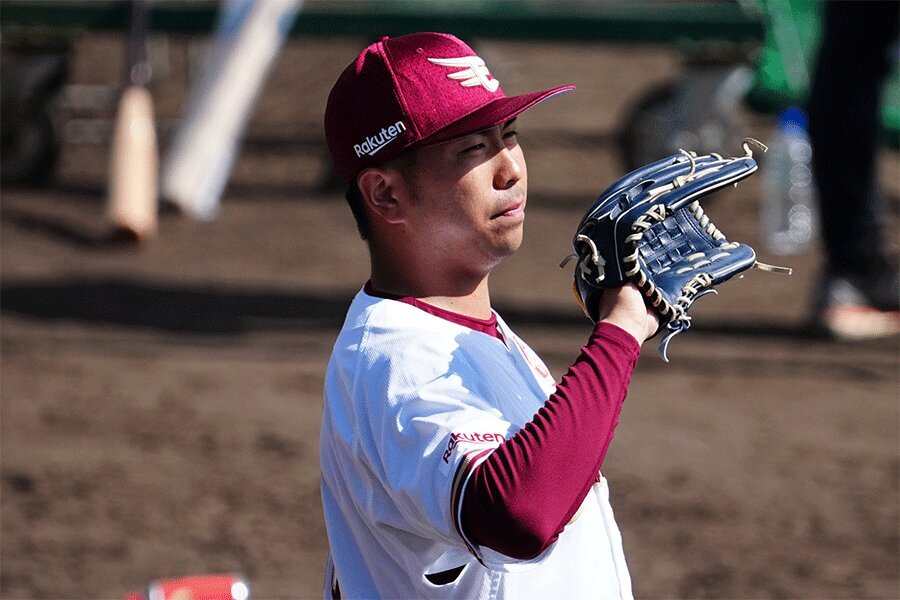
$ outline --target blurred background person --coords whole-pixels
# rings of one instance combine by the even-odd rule
[[[885,239],[886,216],[884,199],[877,188],[876,165],[879,138],[881,93],[897,47],[900,2],[890,1],[825,2],[824,35],[814,76],[809,104],[809,130],[813,151],[813,170],[819,196],[823,242],[826,263],[815,293],[814,321],[827,333],[839,339],[859,339],[890,336],[900,332],[900,286],[896,256],[892,256]]]

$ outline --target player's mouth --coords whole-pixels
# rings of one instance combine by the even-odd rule
[[[492,217],[492,219],[504,218],[517,219],[524,217],[525,201],[523,200],[519,200],[507,205]]]

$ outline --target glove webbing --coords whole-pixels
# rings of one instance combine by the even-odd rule
[[[625,273],[649,300],[652,305],[668,322],[679,321],[683,323],[682,328],[691,320],[686,311],[694,298],[701,290],[711,285],[713,280],[707,273],[699,273],[684,285],[674,304],[668,302],[640,268],[638,260],[638,246],[645,233],[656,223],[663,221],[672,214],[663,203],[653,207],[635,221],[632,226],[633,233],[626,237],[624,242],[630,245],[633,251],[621,260],[626,268]],[[694,217],[713,239],[724,241],[725,237],[711,221],[697,201],[688,206]],[[729,256],[727,251],[737,248],[738,244],[734,242],[725,242],[718,247],[723,251],[690,267],[684,267],[678,272],[684,272],[710,264],[714,261]],[[705,255],[701,251],[685,258],[689,261],[696,261]]]

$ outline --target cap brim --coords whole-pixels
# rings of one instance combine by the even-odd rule
[[[575,85],[567,85],[546,90],[509,97],[499,98],[465,116],[413,145],[432,145],[477,132],[499,125],[513,118],[530,108],[548,99],[575,90]]]

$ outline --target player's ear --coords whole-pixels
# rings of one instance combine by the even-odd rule
[[[400,173],[394,169],[368,168],[361,172],[357,177],[357,184],[364,200],[370,211],[379,216],[388,223],[399,223],[405,221],[405,211],[410,196],[408,186]]]

